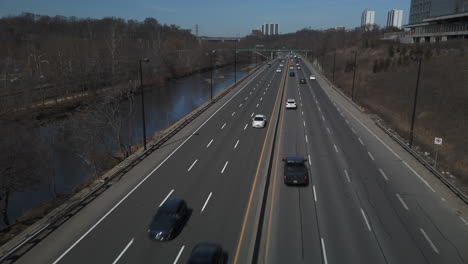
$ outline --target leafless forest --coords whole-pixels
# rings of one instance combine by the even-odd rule
[[[13,224],[8,216],[10,194],[17,192],[33,191],[38,182],[47,183],[53,196],[61,195],[56,190],[56,155],[49,150],[51,146],[62,146],[72,150],[93,168],[92,176],[101,174],[131,154],[136,149],[127,140],[129,132],[123,130],[123,124],[132,122],[135,118],[136,107],[135,96],[139,91],[139,60],[149,58],[149,63],[143,63],[143,83],[148,87],[164,87],[168,80],[185,76],[195,72],[208,70],[212,67],[210,59],[212,49],[217,50],[213,63],[214,67],[231,64],[234,60],[234,43],[201,43],[190,31],[174,25],[160,24],[155,18],[148,18],[143,21],[125,20],[119,18],[85,19],[58,16],[52,17],[26,13],[21,15],[0,18],[0,147],[0,207],[4,227]],[[40,135],[41,124],[63,118],[71,120],[57,131],[45,137]],[[237,60],[244,63],[250,59],[252,54],[238,54]]]

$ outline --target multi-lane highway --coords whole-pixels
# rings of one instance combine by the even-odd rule
[[[257,230],[251,227],[259,222],[248,221],[252,215],[260,215],[260,237],[255,255],[259,263],[466,263],[468,259],[468,222],[452,210],[462,205],[454,204],[453,199],[440,200],[445,187],[425,174],[410,158],[376,132],[350,103],[325,86],[323,80],[309,80],[312,71],[308,63],[303,62],[295,77],[288,77],[287,63],[280,74],[276,72],[280,62],[275,61],[271,68],[264,66],[174,137],[162,148],[152,154],[107,191],[22,257],[17,263],[186,263],[192,249],[198,242],[209,241],[221,244],[227,253],[229,263],[245,263],[251,254],[243,252]],[[167,242],[155,242],[148,239],[147,232],[149,221],[160,205],[171,196],[185,199],[192,211],[187,224],[177,238]],[[254,114],[265,114],[270,121],[277,111],[279,116],[268,187],[262,215],[253,204],[261,204],[255,185],[261,186],[259,174],[266,145],[272,142],[275,129],[274,122],[269,122],[264,130],[251,128],[251,120]],[[284,186],[283,181],[283,165],[281,159],[289,154],[307,157],[311,183],[305,187]],[[297,110],[286,110],[284,105],[286,98],[295,98],[298,104]],[[306,78],[307,84],[298,84],[301,78]]]
[[[236,249],[250,191],[257,169],[267,129],[255,129],[251,127],[253,114],[265,114],[268,121],[279,93],[280,83],[285,77],[284,72],[280,73],[275,72],[280,62],[274,62],[271,68],[264,66],[251,78],[215,106],[212,113],[201,118],[202,122],[197,128],[195,124],[187,136],[171,140],[167,147],[179,146],[162,159],[155,153],[124,177],[129,178],[136,177],[141,179],[128,184],[120,183],[116,185],[129,185],[117,190],[110,189],[106,192],[122,192],[115,198],[100,197],[97,202],[101,206],[94,209],[100,212],[93,217],[86,218],[86,210],[77,215],[84,222],[65,225],[20,259],[19,263],[59,263],[171,263],[176,262],[185,263],[192,249],[198,242],[209,241],[221,244],[230,258]],[[147,230],[152,216],[163,202],[170,197],[177,197],[185,199],[192,210],[191,217],[179,236],[170,242],[155,242],[148,239]]]
[[[285,93],[287,98],[294,98],[299,102],[297,110],[284,110],[280,119],[278,143],[273,164],[272,181],[264,224],[260,257],[260,263],[468,263],[468,226],[434,188],[405,161],[382,141],[358,119],[344,99],[342,103],[332,101],[316,80],[309,80],[312,71],[303,64],[302,70],[296,70],[296,77],[289,80]],[[283,185],[281,158],[290,155],[304,156],[308,159],[311,181],[308,187],[292,187]],[[299,78],[307,79],[308,84],[299,84]]]

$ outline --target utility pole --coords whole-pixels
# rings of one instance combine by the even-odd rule
[[[413,107],[412,114],[411,122],[410,126],[409,139],[409,147],[412,148],[413,138],[413,131],[414,127],[416,110],[417,104],[418,93],[420,80],[421,67],[422,61],[422,57],[420,57],[419,60],[418,66],[418,70],[416,86],[415,90]]]
[[[141,109],[142,115],[142,126],[143,134],[144,150],[148,149],[147,148],[146,139],[146,131],[145,116],[144,97],[143,81],[142,68],[142,62],[146,62],[145,63],[149,62],[149,59],[145,58],[146,59],[139,59],[139,65],[140,83],[141,103],[142,111]]]
[[[336,56],[336,47],[335,49],[334,55],[333,66],[333,72],[332,83],[334,83],[335,79],[335,72]]]
[[[357,64],[357,49],[355,52],[354,65],[353,69],[354,67],[354,69],[352,85],[351,98],[353,102],[354,100],[354,94],[355,80]]]

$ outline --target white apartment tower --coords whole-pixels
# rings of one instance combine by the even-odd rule
[[[365,9],[362,14],[361,19],[361,26],[362,28],[371,29],[375,23],[375,10]]]
[[[388,12],[387,23],[387,28],[395,27],[399,29],[401,29],[402,25],[403,15],[403,10],[397,9],[393,9]]]

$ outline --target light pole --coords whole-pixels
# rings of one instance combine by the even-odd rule
[[[143,81],[142,68],[142,62],[148,63],[150,60],[146,58],[142,59],[139,59],[139,65],[140,85],[141,99],[141,103],[142,111],[141,109],[142,115],[142,126],[143,134],[144,150],[148,149],[147,148],[146,139],[146,131],[145,116],[144,97]]]
[[[212,102],[213,96],[213,57],[215,54],[216,50],[212,50],[210,58],[211,65],[210,80],[210,99]]]
[[[357,50],[355,52],[354,65],[353,80],[352,85],[351,98],[353,102],[354,100],[354,94],[355,80],[357,64]]]
[[[409,141],[409,147],[412,148],[413,138],[413,131],[414,127],[416,110],[417,104],[418,93],[420,80],[421,66],[422,62],[422,58],[420,56],[418,66],[418,70],[416,86],[415,90],[413,107],[412,114],[411,122],[410,126]]]
[[[332,81],[334,84],[335,78],[335,72],[336,56],[336,47],[335,49],[333,63],[333,73]]]
[[[237,41],[235,44],[234,62],[234,83],[238,82],[237,81]]]

